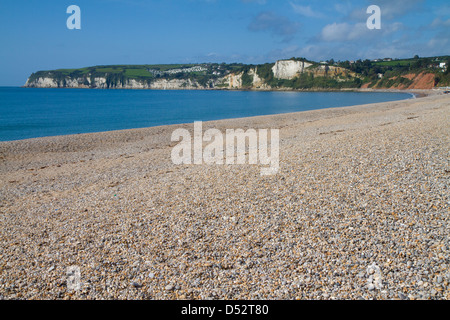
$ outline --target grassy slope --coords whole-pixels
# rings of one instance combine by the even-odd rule
[[[214,63],[204,64],[171,64],[149,65],[122,65],[98,66],[75,69],[60,69],[48,71],[41,71],[34,73],[30,76],[30,81],[42,77],[50,77],[59,81],[63,81],[68,77],[85,79],[84,83],[88,83],[86,78],[105,77],[109,86],[113,87],[130,79],[150,82],[157,78],[174,79],[191,79],[206,87],[208,82],[230,73],[243,73],[243,88],[252,88],[253,77],[247,73],[252,68],[257,67],[257,75],[272,87],[282,87],[296,89],[308,89],[323,88],[327,89],[358,88],[364,85],[375,88],[408,87],[415,81],[410,77],[424,73],[434,73],[436,86],[446,86],[450,84],[450,77],[448,73],[430,66],[449,61],[450,56],[374,62],[367,60],[363,61],[359,60],[353,63],[347,61],[334,64],[353,72],[357,76],[340,76],[336,77],[326,76],[314,76],[314,70],[320,64],[312,61],[313,66],[308,68],[307,72],[291,80],[275,79],[272,70],[274,63],[268,63],[260,65],[228,64],[218,64]],[[207,71],[169,74],[165,72],[175,69],[189,68],[200,65],[206,67]],[[301,58],[292,58],[296,60],[307,61]],[[384,75],[382,79],[378,77],[380,73]]]

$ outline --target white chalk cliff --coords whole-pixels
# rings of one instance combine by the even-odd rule
[[[106,77],[95,77],[92,82],[90,78],[77,78],[75,79],[68,77],[61,80],[57,80],[49,77],[40,77],[32,81],[27,81],[24,87],[45,88],[95,88],[104,89],[108,88]],[[132,79],[127,79],[125,83],[118,82],[113,88],[120,89],[157,89],[161,90],[180,89],[199,89],[203,88],[200,84],[190,79],[172,79],[174,80],[161,79],[155,80],[149,83]]]
[[[305,62],[301,61],[289,60],[281,60],[276,62],[272,69],[275,78],[284,79],[290,80],[299,75],[299,74],[304,72],[307,67],[312,66],[312,64]]]
[[[253,88],[258,89],[271,89],[271,87],[267,84],[266,84],[264,80],[260,78],[257,72],[257,67],[249,70],[248,74],[253,77]]]
[[[232,89],[242,88],[242,79],[243,73],[238,73],[240,74],[229,74],[222,79],[222,84],[225,85],[225,88]]]
[[[273,90],[272,85],[278,86],[272,78],[280,79],[291,80],[305,73],[318,77],[329,77],[333,78],[335,82],[344,82],[350,77],[356,78],[358,76],[349,70],[341,67],[325,65],[314,66],[312,62],[294,60],[280,60],[268,67],[264,66],[252,66],[245,71],[241,69],[240,71],[224,71],[219,68],[215,71],[210,73],[210,78],[180,77],[165,77],[161,71],[154,77],[136,79],[128,78],[123,75],[110,74],[106,73],[100,76],[88,73],[83,76],[72,77],[70,76],[63,76],[59,73],[51,72],[42,72],[38,75],[33,74],[26,82],[25,87],[48,88],[78,88],[119,89],[144,89],[177,90],[184,89],[188,90],[203,89],[221,89],[238,90],[243,89],[266,90]],[[261,69],[263,76],[258,75],[258,68],[264,68]],[[178,68],[170,71],[177,75]],[[204,69],[190,68],[188,70],[202,70],[204,73]],[[270,73],[270,69],[273,73],[273,78]]]

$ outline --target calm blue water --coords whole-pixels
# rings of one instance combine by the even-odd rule
[[[76,89],[45,89],[0,87],[0,141],[5,141],[47,136],[95,132],[183,123],[264,115],[381,102],[412,98],[409,93],[331,93],[224,91],[182,91],[138,90],[98,90]]]

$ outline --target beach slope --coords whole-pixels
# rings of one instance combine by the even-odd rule
[[[280,172],[272,176],[261,176],[258,165],[174,165],[171,160],[171,133],[178,128],[192,129],[192,124],[34,139],[0,143],[0,298],[55,299],[210,299],[450,299],[449,159],[450,141],[450,95],[434,95],[422,98],[360,106],[239,119],[205,122],[202,128],[280,129]],[[80,290],[69,290],[66,271],[69,266],[80,267]]]

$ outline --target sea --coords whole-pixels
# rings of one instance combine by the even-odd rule
[[[0,141],[9,141],[41,137],[106,131],[185,123],[200,121],[227,119],[287,113],[310,110],[358,105],[414,98],[410,93],[373,92],[281,92],[192,90],[131,90],[79,89],[57,89],[6,87],[0,87]]]

